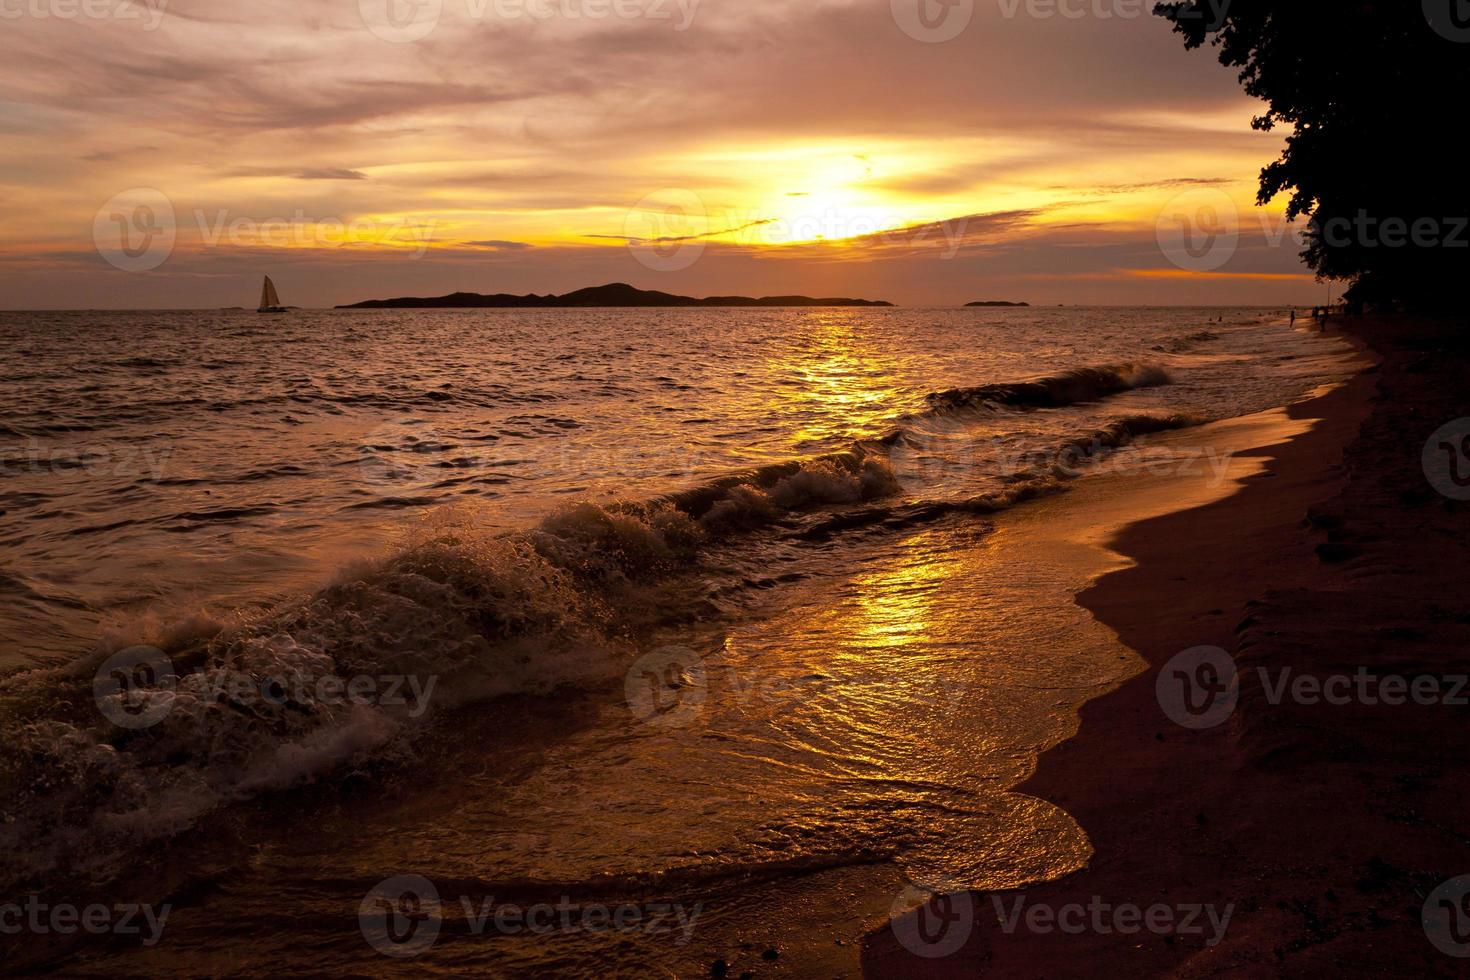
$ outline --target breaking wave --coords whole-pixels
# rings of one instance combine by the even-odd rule
[[[896,530],[956,513],[989,514],[1062,489],[1081,461],[1151,432],[1193,424],[1195,419],[1136,416],[1030,455],[999,491],[904,503],[887,453],[904,438],[904,422],[887,438],[822,457],[763,467],[644,502],[571,504],[520,532],[488,532],[462,512],[433,517],[391,557],[346,567],[318,593],[258,615],[223,620],[205,617],[106,636],[89,656],[69,665],[26,670],[0,680],[0,793],[0,881],[13,886],[55,871],[102,878],[118,874],[138,847],[182,832],[219,805],[309,782],[330,772],[367,771],[411,756],[414,734],[442,711],[510,694],[545,694],[564,686],[594,688],[617,681],[652,627],[708,613],[720,554],[764,535],[805,543],[859,528]],[[1159,368],[1109,365],[1013,385],[989,385],[930,396],[931,411],[1055,406],[1168,381]]]
[[[995,384],[955,389],[927,396],[931,410],[941,411],[982,407],[1043,408],[1060,407],[1094,400],[1134,389],[1166,385],[1172,382],[1167,370],[1153,365],[1121,364],[1085,367],[1030,381],[1010,384]]]

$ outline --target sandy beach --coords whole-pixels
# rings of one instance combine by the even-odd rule
[[[1082,962],[1094,971],[1165,975],[1450,974],[1458,962],[1430,945],[1420,921],[1426,896],[1466,870],[1446,858],[1465,851],[1463,758],[1449,751],[1465,714],[1457,704],[1387,703],[1390,698],[1281,696],[1281,677],[1365,677],[1370,690],[1385,678],[1441,678],[1446,703],[1462,666],[1470,620],[1458,579],[1465,555],[1463,504],[1441,496],[1425,479],[1420,452],[1433,430],[1465,413],[1463,341],[1454,342],[1448,324],[1388,317],[1355,319],[1342,326],[1373,362],[1352,382],[1290,408],[1276,438],[1260,439],[1268,425],[1261,416],[1210,427],[1206,439],[1258,445],[1243,455],[1259,464],[1232,495],[1199,505],[1200,480],[1161,479],[1119,505],[1154,510],[1171,494],[1185,508],[1133,521],[1106,544],[1128,560],[1077,600],[1149,662],[1148,670],[1082,709],[1079,735],[1048,752],[1021,791],[1060,804],[1083,826],[1096,852],[1084,872],[1013,894],[972,896],[975,927],[961,952],[926,961],[905,951],[890,928],[869,935],[863,964],[869,976],[1070,976]],[[1215,726],[1191,731],[1166,718],[1156,684],[1161,670],[1179,653],[1203,645],[1227,650],[1239,668],[1239,706]],[[1107,908],[1206,907],[1226,924],[1167,934],[1110,919]],[[1027,907],[1105,909],[1082,929],[1063,930],[1051,916],[1013,918]]]

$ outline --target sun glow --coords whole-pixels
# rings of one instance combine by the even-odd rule
[[[771,145],[755,148],[714,147],[684,159],[681,166],[727,175],[717,182],[705,182],[686,194],[690,201],[678,215],[688,223],[682,234],[695,234],[712,242],[751,247],[777,247],[858,239],[982,210],[984,195],[976,194],[962,178],[955,181],[962,191],[938,196],[907,186],[916,174],[950,172],[964,151],[958,147],[949,152],[900,142],[844,145]]]

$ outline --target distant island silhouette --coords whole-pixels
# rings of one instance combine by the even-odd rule
[[[1026,302],[994,301],[978,301],[966,304],[966,307],[1013,307],[1018,308],[1031,306]]]
[[[648,290],[641,290],[625,283],[615,283],[586,288],[563,295],[528,295],[498,294],[489,295],[461,292],[434,298],[412,297],[368,301],[335,307],[341,309],[455,308],[566,308],[589,307],[891,307],[889,302],[844,298],[815,298],[804,296],[776,296],[756,298],[739,296],[714,296],[701,299]]]

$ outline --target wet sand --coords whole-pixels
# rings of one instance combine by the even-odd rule
[[[1465,506],[1437,494],[1425,479],[1420,453],[1432,431],[1470,411],[1463,385],[1467,354],[1452,325],[1369,317],[1348,326],[1380,362],[1348,384],[1285,411],[1208,427],[1188,438],[1259,446],[1238,459],[1259,467],[1230,496],[1211,495],[1204,479],[1143,478],[1086,508],[1094,529],[1135,508],[1128,525],[1105,543],[1128,561],[1084,592],[1078,600],[1147,660],[1150,668],[1082,709],[1079,735],[1048,752],[1020,791],[1057,803],[1078,819],[1095,849],[1088,868],[1061,880],[1002,895],[971,895],[974,925],[962,949],[941,959],[915,957],[886,926],[865,940],[864,969],[868,976],[941,976],[1210,975],[1449,974],[1460,964],[1427,941],[1420,917],[1426,896],[1447,880],[1470,871],[1463,736],[1465,706],[1271,701],[1259,670],[1274,684],[1288,666],[1298,675],[1445,676],[1464,672],[1470,642],[1470,603],[1462,578],[1470,552]],[[1167,718],[1155,690],[1160,668],[1181,652],[1203,644],[1228,650],[1240,668],[1239,705],[1218,727],[1190,731]],[[1209,906],[1230,917],[1220,942],[1208,944],[1217,929],[1167,935],[1090,925],[1064,932],[1041,917],[1005,927],[997,911],[1012,912],[1020,907]],[[1075,526],[1058,533],[1085,542],[1090,532]]]

